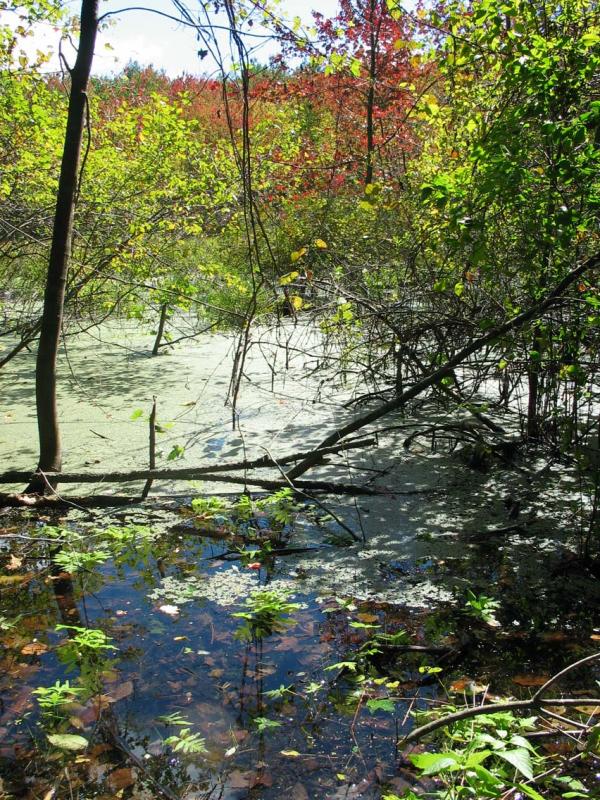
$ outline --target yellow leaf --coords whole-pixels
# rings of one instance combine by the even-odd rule
[[[282,286],[290,284],[298,278],[300,273],[297,271],[293,271],[284,275],[279,278],[279,285]],[[292,254],[292,260],[294,260],[294,254]]]
[[[291,750],[284,750],[280,751],[281,755],[289,757],[299,757],[300,755],[299,751],[289,749]]]
[[[297,251],[293,251],[291,254],[291,258],[292,264],[296,262],[305,255],[307,251],[307,247],[302,247],[301,249]]]
[[[327,249],[328,245],[327,244],[324,240],[320,239],[316,239],[315,242],[315,246],[320,249]]]
[[[294,310],[298,311],[303,307],[304,303],[303,299],[300,297],[295,295],[289,296],[289,301],[294,309]]]

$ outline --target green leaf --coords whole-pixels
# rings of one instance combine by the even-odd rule
[[[545,798],[541,795],[533,788],[524,784],[518,784],[518,789],[533,800],[545,800]]]
[[[281,727],[281,723],[267,718],[262,717],[258,717],[253,720],[259,731],[262,732],[267,729],[272,728]]]
[[[88,745],[88,740],[81,736],[73,734],[52,734],[47,737],[50,743],[54,746],[58,748],[73,751],[77,751],[86,749]]]
[[[465,764],[465,769],[470,769],[480,765],[485,759],[492,755],[492,750],[481,750],[469,754]]]
[[[364,623],[356,621],[349,622],[349,627],[360,629],[369,629],[382,627],[378,624],[372,624]]]
[[[585,33],[581,38],[581,43],[587,48],[592,47],[600,42],[600,34],[596,31],[592,30],[592,31]]]
[[[422,770],[424,775],[432,775],[446,769],[455,770],[457,766],[460,757],[457,753],[450,752],[444,753],[423,753],[410,755],[409,757],[412,762],[417,768]]]
[[[393,701],[386,698],[380,699],[371,699],[367,701],[366,705],[370,712],[373,713],[378,710],[381,710],[389,712],[395,712],[395,705]]]
[[[533,771],[529,752],[523,748],[518,748],[514,750],[502,750],[496,751],[495,755],[511,764],[529,780],[533,780]]]
[[[167,461],[172,461],[180,458],[184,456],[185,448],[181,445],[175,444],[172,449],[169,453],[167,457]]]
[[[341,661],[343,662],[338,662],[327,667],[325,667],[325,671],[348,669],[355,672],[357,668],[356,662],[346,661]]]

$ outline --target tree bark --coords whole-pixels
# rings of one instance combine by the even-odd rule
[[[66,283],[71,252],[74,212],[78,190],[81,149],[87,104],[87,87],[91,69],[98,23],[98,0],[82,0],[79,48],[74,67],[70,72],[71,82],[66,129],[58,188],[50,256],[49,260],[36,365],[36,400],[40,453],[38,467],[40,471],[60,471],[62,464],[62,452],[56,395],[56,364],[62,325]],[[44,492],[48,485],[43,477],[34,477],[28,487],[28,492]]]
[[[152,351],[152,355],[154,356],[158,355],[159,350],[161,343],[164,331],[167,316],[168,308],[168,304],[164,302],[161,306],[160,316],[158,329],[156,337]]]

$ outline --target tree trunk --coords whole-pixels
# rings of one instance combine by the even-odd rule
[[[62,453],[56,396],[56,363],[62,325],[66,282],[71,251],[74,212],[78,188],[78,177],[84,124],[86,116],[87,98],[86,92],[92,64],[98,21],[98,0],[82,0],[79,48],[74,67],[70,72],[71,80],[67,122],[56,203],[51,250],[49,260],[36,365],[36,398],[40,451],[38,467],[39,472],[62,470]],[[41,474],[31,482],[27,492],[42,492],[48,487]]]
[[[377,75],[377,50],[378,44],[379,22],[376,31],[375,14],[376,9],[375,0],[370,0],[370,41],[369,64],[369,82],[367,95],[366,122],[367,146],[365,177],[365,185],[373,184],[374,136],[374,117],[375,95],[375,86]]]
[[[154,344],[152,351],[152,355],[154,356],[158,355],[163,335],[167,317],[168,307],[168,303],[163,303],[161,306],[160,316],[158,329]]]

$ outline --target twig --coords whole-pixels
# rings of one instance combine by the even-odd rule
[[[502,711],[522,710],[534,707],[540,707],[544,702],[541,696],[548,688],[569,672],[587,663],[600,659],[600,653],[595,653],[568,666],[553,676],[528,700],[511,701],[503,703],[495,703],[467,708],[432,721],[416,728],[401,740],[400,744],[405,745],[420,739],[426,735],[456,722],[476,716],[493,714]],[[552,701],[559,705],[562,701]]]

